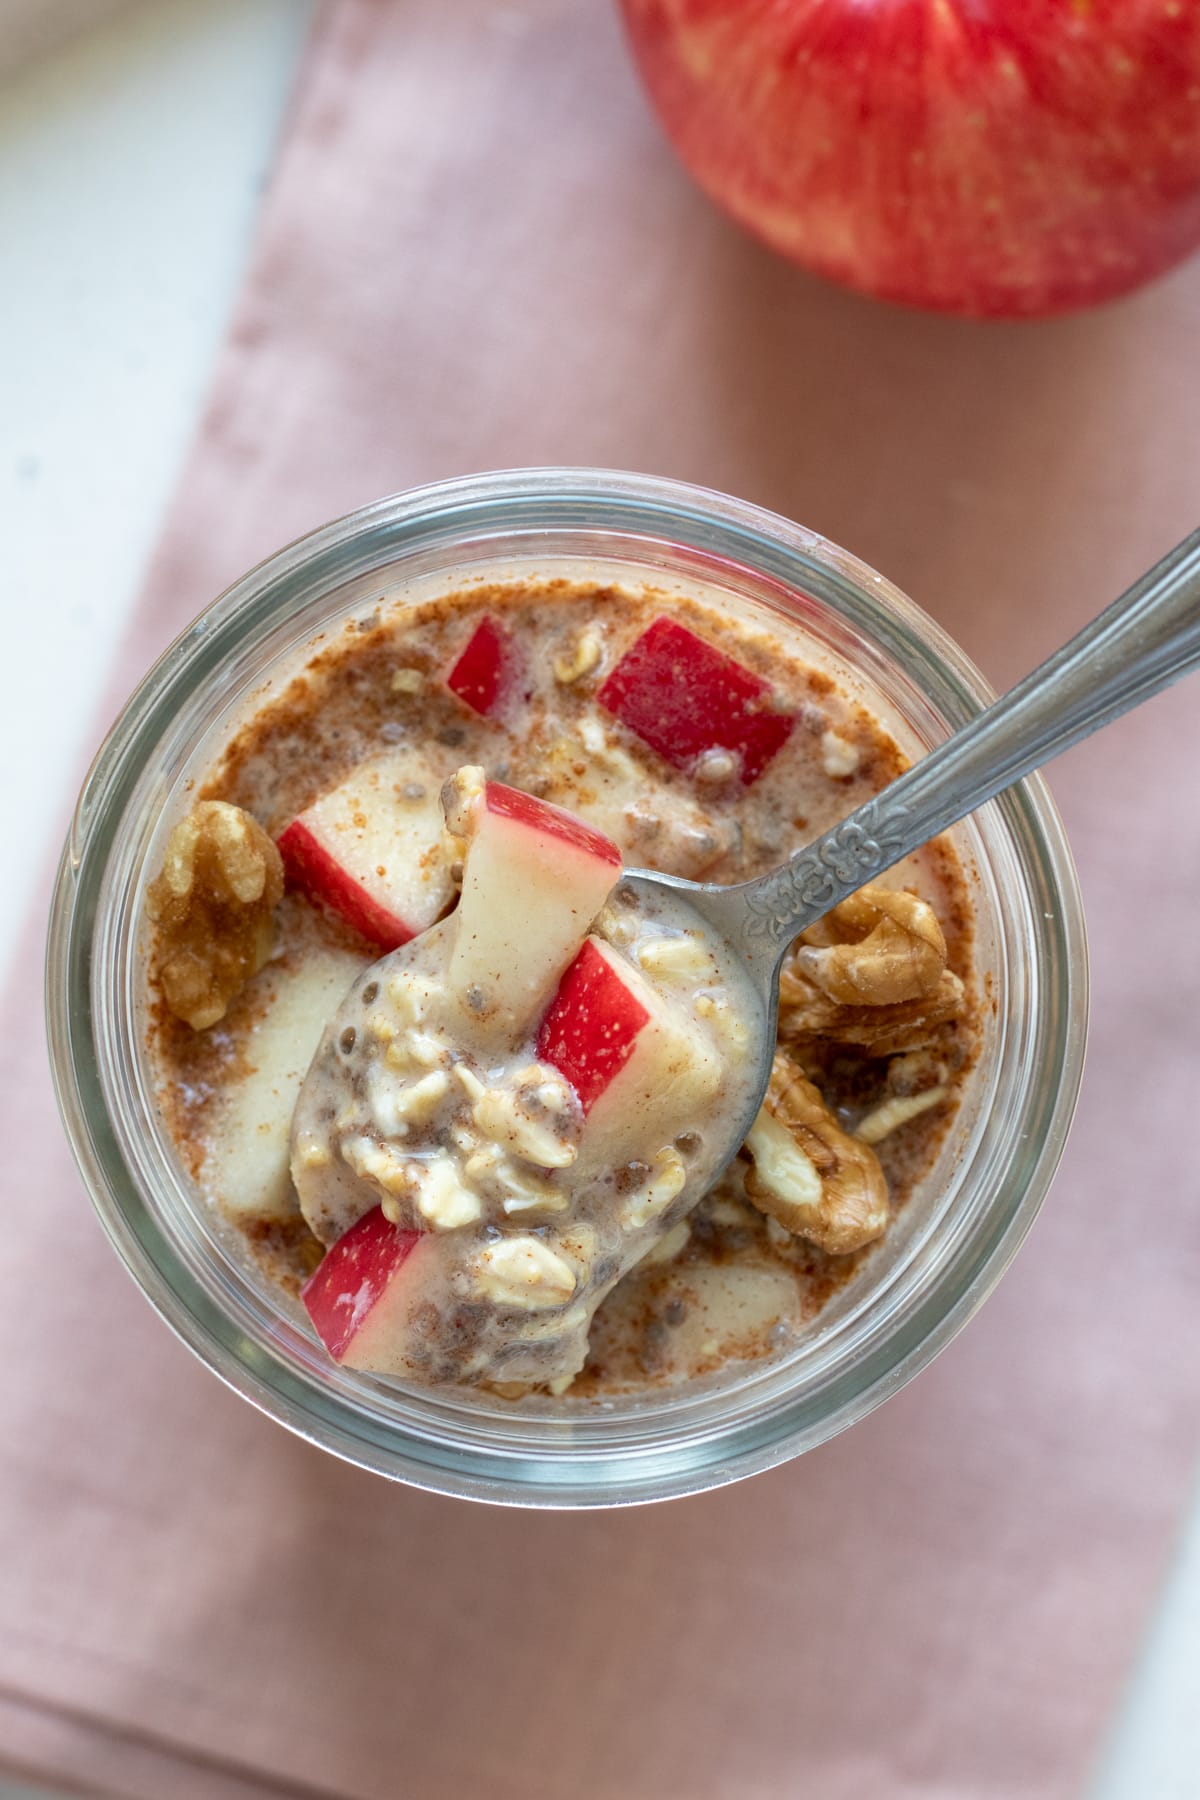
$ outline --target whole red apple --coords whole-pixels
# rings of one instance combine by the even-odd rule
[[[1200,243],[1200,0],[620,0],[637,59],[664,128],[684,163],[709,195],[767,243],[812,271],[889,300],[971,315],[1034,316],[1066,311],[1122,294],[1168,268]]]

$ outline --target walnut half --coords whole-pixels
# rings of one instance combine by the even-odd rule
[[[828,998],[843,1005],[891,1005],[927,998],[936,992],[948,959],[945,939],[933,908],[915,894],[870,883],[844,900],[806,932],[794,954],[795,966]]]
[[[924,999],[885,1006],[846,1006],[829,999],[813,986],[788,960],[781,974],[779,1034],[786,1043],[800,1045],[822,1039],[859,1047],[872,1057],[885,1058],[921,1050],[937,1040],[938,1030],[960,1016],[965,1007],[965,992],[962,981],[947,969],[934,994]]]
[[[158,929],[157,970],[163,997],[170,1011],[199,1032],[222,1019],[231,1000],[267,959],[273,942],[273,912],[283,893],[282,858],[272,840],[247,812],[223,801],[199,802],[175,827],[168,842],[163,869],[147,890],[147,913]]]
[[[746,1178],[746,1194],[753,1204],[791,1232],[838,1256],[858,1249],[881,1235],[889,1219],[887,1183],[877,1157],[869,1146],[844,1132],[825,1105],[821,1094],[785,1053],[775,1055],[766,1101],[745,1142],[754,1163]]]
[[[938,1027],[960,1016],[966,1003],[963,983],[946,965],[948,951],[934,909],[914,894],[871,884],[841,903],[801,937],[785,962],[780,979],[780,1037],[795,1044],[822,1038],[863,1047],[872,1056],[886,1057],[931,1043]]]

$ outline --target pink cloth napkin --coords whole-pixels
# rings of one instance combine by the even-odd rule
[[[1198,688],[1180,687],[1071,757],[1055,774],[1090,905],[1096,995],[1090,1069],[1072,1146],[1038,1228],[988,1308],[927,1373],[857,1429],[797,1463],[715,1495],[632,1512],[558,1516],[489,1510],[389,1486],[297,1442],[223,1389],[163,1330],[105,1246],[61,1142],[36,1041],[36,946],[23,958],[2,1047],[8,1214],[0,1243],[0,1741],[15,1768],[149,1800],[265,1795],[573,1800],[1048,1800],[1078,1793],[1131,1664],[1194,1466],[1200,1420],[1196,1110]],[[761,251],[713,213],[670,161],[636,85],[610,8],[556,0],[340,0],[321,16],[248,284],[116,687],[125,690],[179,625],[245,567],[298,532],[382,492],[467,469],[563,461],[645,468],[732,490],[815,526],[889,573],[943,620],[1001,685],[1022,671],[1198,520],[1200,426],[1191,379],[1200,331],[1200,263],[1120,307],[1045,327],[979,327],[887,310],[813,283]]]

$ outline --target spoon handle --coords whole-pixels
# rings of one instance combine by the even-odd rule
[[[1032,673],[851,815],[770,874],[731,890],[726,930],[733,929],[749,953],[779,950],[841,900],[1008,786],[1200,665],[1200,530],[1196,530]]]

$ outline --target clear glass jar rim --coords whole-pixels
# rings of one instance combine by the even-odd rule
[[[945,1270],[891,1339],[824,1391],[819,1417],[779,1406],[715,1431],[680,1457],[664,1446],[606,1456],[602,1446],[495,1458],[436,1440],[375,1441],[359,1417],[239,1329],[177,1256],[131,1179],[99,1091],[88,971],[93,921],[108,855],[139,771],[187,695],[220,670],[233,647],[252,639],[306,593],[340,587],[358,573],[397,563],[408,552],[499,528],[601,532],[661,546],[684,545],[736,564],[794,594],[816,594],[910,672],[950,723],[967,718],[992,696],[981,676],[935,622],[872,570],[811,532],[745,502],[669,480],[597,469],[508,470],[439,483],[378,501],[302,537],[242,577],[184,631],[139,685],[98,754],[82,791],[56,885],[48,947],[47,1014],[56,1092],[77,1161],[110,1240],[164,1320],[222,1379],[284,1425],[350,1461],[437,1491],[513,1504],[571,1506],[622,1503],[689,1493],[764,1469],[832,1436],[900,1387],[944,1346],[995,1285],[1033,1220],[1062,1151],[1081,1077],[1086,1003],[1086,954],[1078,889],[1062,829],[1043,783],[1035,777],[993,804],[1020,850],[1022,867],[1050,904],[1036,909],[1052,1029],[1021,1177],[991,1208],[987,1229]]]

